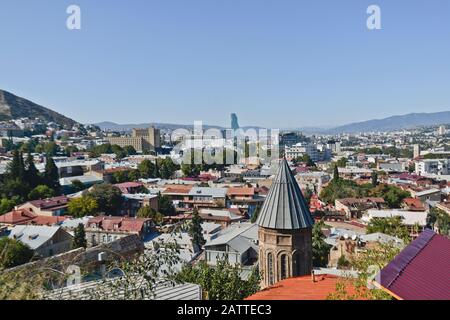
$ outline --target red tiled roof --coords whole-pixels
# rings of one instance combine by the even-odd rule
[[[131,192],[133,190],[131,189],[142,187],[144,184],[140,182],[124,182],[126,183],[115,184],[114,186],[120,189],[122,193],[126,194]]]
[[[45,226],[52,226],[60,223],[66,220],[72,218],[68,216],[38,216],[33,219],[32,220],[27,222],[26,224],[36,225]]]
[[[415,240],[409,245],[390,263],[377,275],[376,282],[389,293],[398,299],[409,300],[450,300],[450,240],[427,229]]]
[[[288,279],[282,281],[274,285],[245,299],[247,300],[326,300],[328,296],[336,291],[336,284],[340,281],[347,281],[339,277],[331,275],[319,275],[315,277],[317,282],[313,282],[311,276],[306,276]],[[355,289],[350,283],[347,287],[347,292],[350,294],[355,294]]]
[[[407,207],[408,205],[409,210],[413,210],[424,211],[426,210],[424,206],[420,200],[415,198],[406,198],[403,200],[403,204],[404,202]]]
[[[135,232],[141,232],[145,223],[152,219],[142,218],[116,217],[108,217],[100,216],[89,219],[88,224],[87,223],[88,228],[93,227],[94,223],[100,229],[107,231]]]
[[[170,186],[165,189],[162,193],[163,194],[178,194],[182,195],[185,194],[187,195],[190,191],[192,188],[192,186],[180,185],[178,186]]]
[[[17,210],[14,210],[5,214],[1,216],[0,217],[0,223],[3,224],[14,225],[18,224],[25,223],[37,217],[36,215],[29,211],[25,209],[21,209]]]
[[[255,193],[255,188],[241,187],[232,187],[230,188],[229,188],[227,193],[228,195],[241,196],[253,196]]]

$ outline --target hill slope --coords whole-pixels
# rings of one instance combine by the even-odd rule
[[[0,89],[0,121],[10,120],[25,117],[32,119],[38,118],[48,122],[54,122],[67,128],[70,128],[77,123],[77,122],[54,111],[39,105],[26,99],[17,96],[9,92]]]
[[[401,129],[408,129],[423,126],[430,126],[450,123],[450,111],[444,111],[446,112],[428,113],[414,113],[398,116],[394,116],[383,119],[372,120],[361,122],[353,123],[341,126],[324,131],[324,133],[329,134],[352,133],[378,131],[391,131]]]

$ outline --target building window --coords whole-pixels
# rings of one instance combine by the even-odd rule
[[[288,272],[288,267],[287,256],[286,254],[282,254],[280,258],[280,265],[281,271],[280,276],[281,274],[281,280],[283,280],[287,278]]]
[[[267,258],[268,268],[267,266],[268,274],[268,278],[269,286],[274,284],[275,283],[274,278],[274,262],[273,255],[272,253],[268,253]]]

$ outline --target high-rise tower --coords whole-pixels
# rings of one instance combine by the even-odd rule
[[[234,131],[239,129],[240,127],[239,128],[238,118],[236,114],[234,113],[232,113],[231,116],[231,129]]]

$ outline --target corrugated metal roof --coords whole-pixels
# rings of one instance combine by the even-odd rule
[[[31,226],[27,225],[25,226],[16,226],[12,228],[9,238],[18,240],[27,245],[34,250],[40,247],[49,240],[54,237],[54,236],[60,229],[60,227],[52,226]]]
[[[86,300],[97,299],[94,291],[98,292],[102,299],[113,300],[121,300],[126,299],[125,294],[120,288],[115,287],[115,283],[118,279],[110,279],[84,283],[77,285],[55,290],[47,294],[46,297],[49,300]],[[202,300],[202,293],[201,286],[187,283],[183,284],[161,283],[156,286],[151,294],[146,293],[140,298],[144,300]],[[134,287],[137,291],[150,285],[146,281],[142,280],[140,284],[136,284]],[[129,292],[127,296],[131,296]],[[109,285],[106,283],[112,283]]]
[[[293,230],[307,228],[311,228],[314,222],[306,202],[298,185],[290,169],[286,159],[282,159],[277,174],[273,182],[269,193],[265,201],[258,218],[257,223],[260,227],[275,229]]]
[[[397,297],[406,300],[450,300],[450,240],[427,229],[415,240],[408,246],[390,263],[377,275],[376,280],[379,284]]]

